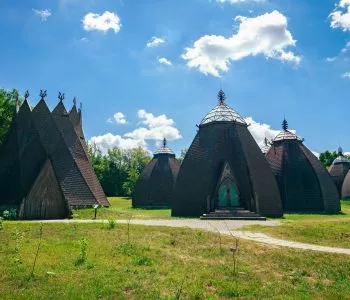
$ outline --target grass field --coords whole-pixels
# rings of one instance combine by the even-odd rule
[[[342,201],[342,214],[336,215],[304,214],[286,214],[283,219],[281,219],[282,224],[280,226],[272,227],[262,226],[258,225],[248,226],[244,228],[246,230],[266,233],[277,238],[310,243],[321,245],[334,246],[350,248],[350,201]]]
[[[277,220],[281,220],[281,225],[276,227],[258,225],[248,226],[244,228],[246,230],[265,233],[277,238],[329,246],[334,246],[350,248],[350,201],[342,201],[342,214],[331,215],[323,214],[285,214],[283,218]],[[136,209],[131,207],[131,199],[119,197],[108,198],[112,206],[109,208],[102,208],[98,209],[97,219],[126,219],[130,218],[137,219],[166,219],[171,218],[171,209]],[[83,209],[74,211],[74,218],[79,219],[92,219],[94,216],[94,209]]]
[[[128,235],[127,225],[117,225],[113,228],[107,224],[44,224],[41,246],[38,255],[33,277],[29,276],[33,265],[39,237],[40,223],[4,222],[0,235],[0,299],[128,299],[132,298],[153,299],[161,298],[174,299],[210,299],[240,297],[245,298],[308,299],[347,299],[350,294],[350,256],[278,248],[241,240],[237,256],[237,270],[233,273],[233,258],[229,248],[233,245],[235,240],[230,237],[222,236],[222,245],[220,250],[219,236],[213,233],[184,229],[139,226],[131,225]],[[81,242],[84,237],[86,244]]]
[[[171,209],[148,209],[132,208],[131,199],[122,197],[110,197],[108,199],[111,205],[109,208],[98,208],[97,219],[108,219],[112,218],[117,219],[127,219],[131,217],[134,219],[162,219],[171,218]],[[76,219],[94,219],[94,209],[89,208],[87,209],[82,209],[73,211],[73,217]]]

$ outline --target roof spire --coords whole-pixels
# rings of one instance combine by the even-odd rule
[[[77,103],[76,98],[75,96],[73,99],[73,104],[75,107]]]
[[[266,147],[269,146],[269,141],[265,135],[264,142],[264,143]]]
[[[167,145],[167,141],[165,137],[164,137],[163,142],[163,146],[165,149]]]
[[[45,100],[45,98],[47,95],[47,91],[45,90],[40,90],[40,94],[41,100]]]
[[[65,94],[60,92],[58,94],[58,100],[59,98],[60,102],[64,102],[63,101],[65,97]]]
[[[343,156],[343,150],[339,145],[338,152],[338,156]]]
[[[226,98],[224,91],[220,88],[219,93],[218,91],[218,96],[219,104],[223,104]]]
[[[285,131],[289,130],[288,129],[288,123],[286,119],[285,120],[285,116],[284,119],[282,123],[282,129]]]

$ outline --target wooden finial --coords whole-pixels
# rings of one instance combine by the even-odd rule
[[[47,91],[45,90],[40,90],[40,94],[41,100],[44,100],[47,95]]]
[[[269,142],[267,138],[265,136],[264,141],[265,146],[268,146],[269,144]]]
[[[65,96],[65,94],[60,92],[59,91],[58,98],[60,101],[61,102],[64,100]]]
[[[27,89],[24,95],[24,99],[27,100],[28,99],[30,95],[28,90]]]
[[[285,131],[289,130],[288,129],[288,123],[286,119],[284,118],[283,122],[282,123],[282,129]]]
[[[339,146],[338,150],[338,154],[339,156],[343,156],[343,149]]]
[[[218,99],[220,104],[223,104],[226,98],[226,97],[224,92],[221,88],[218,93]]]

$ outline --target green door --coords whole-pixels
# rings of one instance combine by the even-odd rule
[[[234,183],[230,180],[225,180],[221,185],[219,189],[218,196],[219,197],[218,202],[219,208],[234,207],[238,207],[239,205],[239,198],[237,189]]]

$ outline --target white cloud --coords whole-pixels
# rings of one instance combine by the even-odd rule
[[[165,40],[163,38],[159,38],[159,37],[154,36],[147,42],[146,47],[149,48],[156,47],[160,45],[165,43]]]
[[[89,141],[89,142],[97,145],[103,153],[107,153],[109,149],[116,147],[127,150],[139,147],[146,148],[146,142],[143,140],[138,140],[129,138],[125,138],[119,135],[113,135],[112,133],[108,133],[106,134],[92,137]]]
[[[107,121],[110,123],[115,123],[125,125],[123,124],[127,124],[127,121],[125,116],[122,112],[118,112],[113,115],[113,118],[109,118]]]
[[[272,129],[270,125],[263,123],[259,123],[253,120],[252,117],[248,117],[244,120],[250,125],[248,128],[253,137],[259,146],[260,147],[266,146],[264,145],[264,141],[265,137],[270,141],[275,138],[277,134],[282,130],[278,130]]]
[[[255,2],[264,2],[267,0],[216,0],[216,2],[222,3],[226,3],[235,4],[240,3]]]
[[[350,77],[350,72],[346,72],[342,74],[342,77],[346,79],[349,79]]]
[[[170,66],[172,65],[172,62],[166,58],[164,57],[162,57],[158,59],[158,62],[165,65]]]
[[[41,20],[45,22],[52,14],[50,11],[51,10],[45,9],[41,10],[35,9],[33,9],[34,13],[39,16],[40,16]]]
[[[327,57],[326,60],[328,62],[332,62],[336,60],[338,58],[336,57]]]
[[[340,58],[350,50],[350,41],[348,41],[337,56],[331,57],[327,57],[326,60],[328,62],[332,62],[338,59],[339,58]]]
[[[350,47],[350,41],[348,41],[345,46],[341,49],[341,53],[345,53],[349,51]]]
[[[206,75],[220,76],[220,72],[227,72],[231,61],[237,61],[250,56],[263,55],[267,58],[271,58],[294,63],[299,65],[301,58],[292,52],[287,50],[288,47],[294,47],[296,42],[288,28],[287,18],[277,10],[254,18],[238,16],[234,19],[240,23],[237,33],[226,39],[224,36],[210,35],[206,35],[196,40],[191,48],[186,48],[182,58],[187,61],[187,65],[191,68],[197,68]]]
[[[90,142],[95,143],[105,154],[110,149],[114,147],[119,147],[123,149],[129,149],[137,147],[141,147],[147,150],[148,142],[151,141],[157,144],[165,137],[169,140],[176,140],[182,138],[179,130],[175,127],[175,123],[173,119],[169,118],[165,115],[154,116],[153,114],[141,109],[137,113],[141,126],[123,135],[114,135],[110,133],[90,138]]]
[[[350,0],[341,0],[336,4],[336,8],[333,11],[329,16],[331,19],[331,27],[334,28],[339,28],[343,30],[343,31],[347,31],[350,30]]]
[[[95,13],[89,13],[85,15],[82,21],[84,30],[89,31],[95,30],[100,31],[106,32],[111,29],[112,30],[117,34],[120,30],[121,26],[121,22],[119,16],[113,12],[105,11],[102,15]]]
[[[319,159],[320,153],[314,151],[310,151]]]

